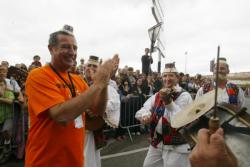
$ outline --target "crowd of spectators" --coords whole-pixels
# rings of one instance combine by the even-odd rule
[[[13,153],[12,148],[13,144],[17,145],[16,157],[22,159],[24,155],[25,139],[28,126],[27,102],[25,94],[25,81],[30,71],[36,68],[41,67],[40,56],[35,55],[32,62],[28,67],[22,63],[11,67],[7,61],[1,61],[0,70],[0,128],[1,136],[0,145],[1,143],[0,152],[0,164],[6,162],[9,158],[11,153]],[[141,107],[148,97],[159,91],[163,87],[163,82],[160,73],[155,72],[147,73],[149,74],[142,73],[137,68],[136,70],[132,67],[126,66],[123,68],[119,68],[115,78],[119,91],[121,103],[121,118],[120,121],[126,121],[125,117],[127,113],[122,113],[124,111],[124,107],[129,103],[131,98],[137,97],[139,100],[136,107]],[[194,97],[198,89],[205,83],[211,80],[198,74],[195,76],[191,76],[188,74],[180,73],[178,74],[179,80],[179,84],[182,88],[191,93]],[[84,59],[81,59],[79,65],[75,61],[75,65],[70,72],[80,75],[84,78],[85,76],[87,64],[84,64]],[[125,139],[125,129],[119,125],[115,132],[115,137],[118,141]],[[142,127],[131,127],[132,134],[141,135]],[[147,127],[143,127],[143,130],[147,131]],[[101,59],[98,63],[102,63]]]

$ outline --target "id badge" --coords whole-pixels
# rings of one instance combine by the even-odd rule
[[[75,124],[75,128],[82,128],[83,126],[83,124],[82,115],[80,115],[74,120]]]

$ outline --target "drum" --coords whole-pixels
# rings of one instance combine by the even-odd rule
[[[250,150],[249,148],[250,144],[250,116],[246,111],[246,107],[244,111],[244,109],[238,110],[233,106],[229,104],[221,103],[223,104],[218,105],[217,117],[219,117],[221,126],[224,130],[225,134],[225,139],[227,144],[238,159],[238,163],[239,167],[249,167],[250,165],[250,158],[249,160]],[[212,109],[198,119],[191,123],[179,129],[179,131],[184,137],[190,145],[192,149],[193,148],[197,142],[197,134],[199,129],[204,128],[208,128],[208,122],[213,113],[213,109]]]

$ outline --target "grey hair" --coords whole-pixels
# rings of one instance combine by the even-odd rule
[[[74,36],[70,31],[60,30],[58,31],[57,31],[53,33],[51,33],[49,39],[48,44],[52,46],[56,46],[58,43],[58,37],[57,39],[58,35],[66,35],[74,37]]]

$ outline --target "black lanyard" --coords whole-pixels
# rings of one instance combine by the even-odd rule
[[[70,75],[69,72],[67,73],[70,81],[70,84],[67,82],[65,80],[56,70],[53,66],[49,63],[50,68],[54,71],[57,76],[65,83],[70,90],[72,97],[75,97],[76,95],[75,87],[72,80]]]

